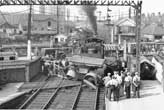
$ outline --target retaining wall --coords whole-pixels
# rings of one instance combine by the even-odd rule
[[[10,62],[9,61],[7,62],[0,62],[1,63],[0,66],[0,81],[7,83],[12,82],[28,82],[40,72],[41,68],[41,62],[40,64],[41,58],[39,58],[41,57],[37,58],[31,61],[20,61],[18,60]]]

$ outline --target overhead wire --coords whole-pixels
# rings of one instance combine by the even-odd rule
[[[5,13],[1,14],[3,17],[5,21],[7,21],[4,15],[14,15],[15,13],[15,15],[24,13],[29,11],[29,9],[26,9],[26,10],[15,12],[9,13]],[[69,15],[70,18],[83,19],[84,17],[84,20],[87,16],[84,14],[80,14],[75,16],[73,15]],[[119,16],[121,17],[124,16],[122,17],[127,16],[130,14],[126,11],[126,14],[125,11],[121,13],[124,13],[122,14],[111,14],[110,13],[111,17],[115,17]],[[33,13],[35,14],[35,12],[38,12],[40,15],[41,11],[39,10],[34,9],[36,8],[32,8]],[[57,15],[56,13],[46,12],[45,13],[45,14],[50,15],[58,16]],[[62,16],[63,17],[67,15],[63,14],[59,14],[59,16]],[[56,10],[57,9],[52,10],[55,12]],[[104,16],[100,17],[102,18],[106,17]]]
[[[28,10],[30,9],[25,9],[27,10],[20,11],[9,13],[8,12],[4,13],[4,15],[8,15],[19,14],[20,13],[21,14],[22,13],[30,11]]]

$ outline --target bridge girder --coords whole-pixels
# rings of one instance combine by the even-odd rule
[[[140,1],[134,2],[133,0],[131,1],[124,0],[124,1],[117,0],[119,1],[113,0],[0,0],[0,6],[5,5],[94,5],[107,6],[111,5],[109,6],[131,6],[135,8],[140,7],[141,7],[142,3],[142,1]]]

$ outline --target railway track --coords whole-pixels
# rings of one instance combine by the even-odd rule
[[[94,90],[91,89],[87,87],[83,87],[82,89],[81,87],[81,90],[77,96],[76,100],[74,102],[74,106],[73,104],[72,110],[96,110],[96,106],[98,93],[98,89]]]
[[[105,89],[106,88],[102,87],[98,89],[97,100],[97,101],[96,104],[97,102],[96,106],[96,110],[105,110]]]
[[[80,86],[68,87],[60,88],[56,95],[49,105],[45,109],[62,110],[105,110],[105,101],[104,88],[98,88],[95,90],[91,90],[91,89],[86,87],[82,87],[82,84],[78,85]]]
[[[72,110],[72,105],[74,104],[74,100],[78,97],[76,97],[78,93],[79,93],[81,89],[81,85],[78,85],[80,86],[68,87],[60,88],[60,89],[56,95],[54,99],[51,103],[46,109],[61,110]]]
[[[54,78],[50,78],[49,80],[48,78],[48,82],[46,82],[38,89],[30,96],[32,97],[30,97],[26,100],[24,104],[21,104],[23,105],[18,108],[21,109],[44,109],[49,103],[57,91],[58,91],[61,84],[61,83],[65,80],[61,79],[58,84],[56,89],[43,89],[43,88],[48,86],[51,81],[55,79]]]
[[[81,82],[76,84],[70,84],[72,83],[68,80],[63,80],[63,79],[59,81],[58,82],[54,88],[48,87],[48,86],[53,82],[49,81],[42,87],[36,91],[34,93],[19,109],[44,109],[63,110],[105,110],[104,108],[105,102],[104,89],[102,88],[98,88],[95,90],[93,90],[87,87],[83,87]]]
[[[95,90],[85,87],[83,87],[77,96],[76,100],[75,100],[71,110],[105,110],[105,97],[104,90],[106,89],[102,88],[98,88]]]

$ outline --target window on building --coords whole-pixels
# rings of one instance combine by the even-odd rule
[[[162,36],[155,36],[156,41],[157,40],[162,39]]]
[[[14,33],[17,33],[17,31],[18,30],[14,29]]]
[[[4,57],[0,57],[0,61],[3,61],[4,59]]]
[[[58,43],[58,38],[55,38],[55,43]]]
[[[74,30],[70,29],[70,33],[74,32],[72,31]]]
[[[21,31],[19,31],[20,36],[22,34],[24,33]]]
[[[12,56],[8,59],[11,60],[15,60],[15,58],[16,57]]]
[[[48,27],[52,26],[51,25],[51,22],[49,20],[48,22]]]
[[[24,28],[23,31],[27,31],[27,28]]]
[[[3,29],[3,32],[6,33],[6,29]]]

